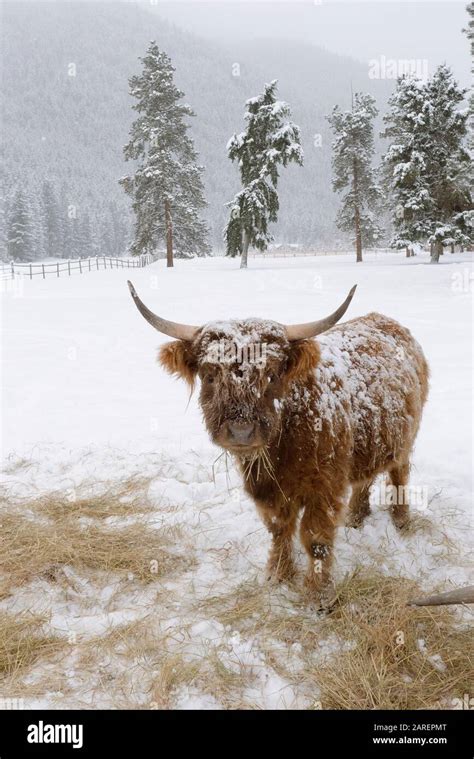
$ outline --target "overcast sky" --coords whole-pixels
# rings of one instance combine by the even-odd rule
[[[326,0],[321,2],[290,0],[275,3],[270,0],[252,0],[200,2],[201,0],[164,2],[160,0],[144,0],[144,5],[177,24],[202,36],[224,40],[228,37],[250,39],[263,36],[304,40],[326,48],[332,51],[365,61],[382,56],[387,58],[427,60],[430,74],[439,63],[448,62],[464,86],[470,84],[470,61],[468,40],[461,30],[467,23],[466,2],[434,0],[388,2],[384,0],[373,2]]]

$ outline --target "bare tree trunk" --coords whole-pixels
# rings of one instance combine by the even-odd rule
[[[411,255],[411,251],[409,247],[410,246],[406,246],[406,256],[407,258],[411,257],[412,253]]]
[[[356,249],[356,262],[363,262],[362,253],[362,241],[359,206],[358,181],[358,175],[356,159],[353,160],[353,174],[354,196],[354,215],[355,227]]]
[[[437,240],[434,244],[431,255],[431,263],[438,263],[440,255],[442,255],[443,251],[443,246],[441,241]]]
[[[167,267],[174,267],[173,256],[173,234],[172,219],[170,205],[169,200],[165,200],[165,211],[166,233],[167,255]]]
[[[249,236],[246,230],[244,230],[243,233],[242,254],[241,259],[241,263],[240,268],[242,269],[247,268],[248,256],[249,242]]]
[[[455,245],[453,242],[451,245],[451,254],[454,254],[455,252]]]

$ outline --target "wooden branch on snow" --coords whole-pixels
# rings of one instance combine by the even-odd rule
[[[460,604],[470,604],[474,603],[474,585],[463,587],[450,591],[436,594],[422,598],[414,599],[408,605],[425,606],[445,605]]]

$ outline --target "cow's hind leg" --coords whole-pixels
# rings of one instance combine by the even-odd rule
[[[373,481],[369,481],[364,483],[357,483],[353,484],[351,497],[349,505],[348,515],[346,521],[346,525],[355,528],[360,528],[367,517],[371,512],[369,500],[370,494],[370,488]]]
[[[410,515],[409,510],[409,503],[407,493],[407,485],[409,477],[410,465],[408,461],[393,466],[389,471],[389,475],[393,488],[393,492],[390,506],[392,521],[399,530],[406,528],[409,522]]]

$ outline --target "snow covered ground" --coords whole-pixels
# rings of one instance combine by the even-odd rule
[[[355,282],[359,285],[347,317],[378,310],[406,324],[423,346],[431,369],[431,389],[415,451],[412,482],[428,495],[418,509],[434,528],[398,536],[383,507],[376,507],[361,532],[340,527],[336,550],[336,580],[357,566],[374,564],[386,574],[415,578],[428,589],[474,582],[468,571],[472,544],[472,318],[473,254],[445,254],[438,266],[430,265],[426,256],[407,259],[398,253],[366,255],[363,265],[354,263],[352,255],[250,260],[248,271],[239,271],[238,261],[219,258],[176,262],[174,270],[167,270],[162,260],[140,271],[100,271],[77,277],[4,283],[2,357],[2,450],[5,461],[3,480],[10,492],[22,496],[60,489],[72,494],[85,480],[113,481],[142,472],[154,478],[149,491],[157,509],[149,519],[150,525],[181,524],[196,561],[193,569],[165,582],[169,601],[157,602],[155,586],[118,581],[100,589],[76,576],[80,590],[73,593],[38,577],[1,602],[0,611],[31,609],[49,614],[51,628],[82,642],[126,622],[146,620],[162,632],[191,659],[217,645],[229,668],[244,664],[257,673],[244,695],[248,703],[261,708],[308,707],[310,695],[270,667],[259,644],[198,608],[213,596],[230,592],[243,583],[263,582],[268,538],[251,502],[241,492],[236,471],[208,441],[195,396],[190,399],[186,386],[165,374],[155,361],[157,347],[167,339],[156,332],[138,315],[125,282],[130,277],[143,300],[163,317],[194,324],[221,318],[257,315],[285,322],[305,322],[334,310]],[[116,703],[99,672],[87,673],[77,668],[77,649],[73,648],[60,664],[68,687],[53,689],[28,702],[28,706],[112,706]],[[219,698],[182,682],[174,692],[172,708],[219,708]],[[151,698],[139,666],[126,682],[136,705],[149,705]],[[274,596],[290,613],[295,594],[279,587]],[[119,661],[104,663],[111,677],[123,676]],[[334,649],[330,640],[321,640],[321,652]],[[41,679],[41,665],[30,675]],[[449,541],[439,540],[438,529]]]

